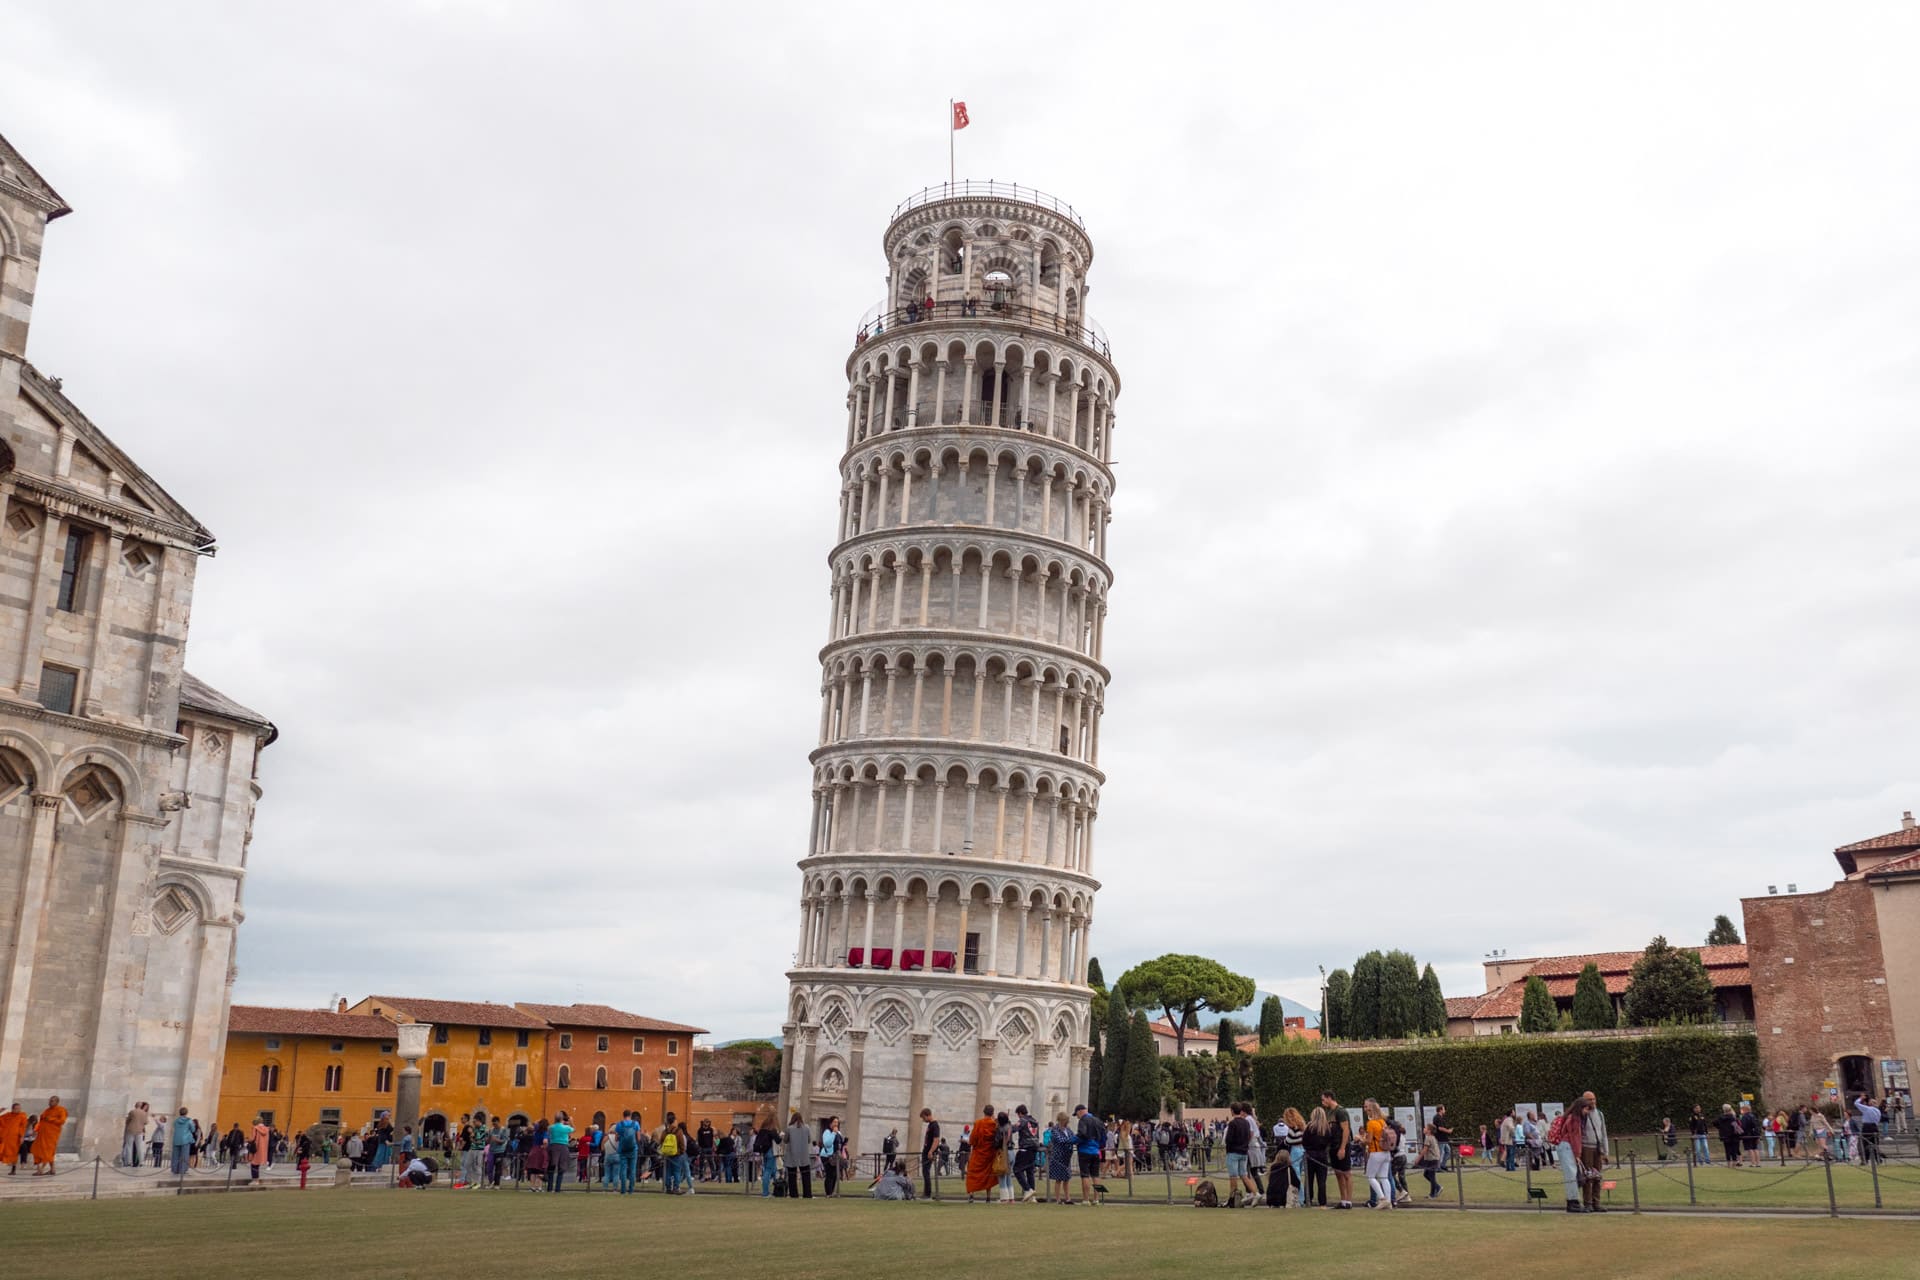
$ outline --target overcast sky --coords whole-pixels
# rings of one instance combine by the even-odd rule
[[[13,2],[0,32],[0,129],[75,208],[49,231],[29,355],[221,539],[198,579],[188,666],[282,727],[265,758],[236,999],[313,1006],[338,993],[607,1003],[737,1036],[778,1030],[797,922],[850,338],[884,281],[879,237],[898,199],[946,176],[946,99],[970,103],[959,171],[1051,190],[1081,209],[1096,243],[1089,311],[1109,331],[1120,372],[1108,695],[1094,949],[1109,973],[1168,948],[1213,955],[1271,989],[1317,1004],[1317,970],[1395,945],[1436,966],[1450,995],[1481,991],[1480,957],[1640,947],[1657,931],[1688,942],[1769,883],[1826,884],[1833,845],[1892,829],[1920,800],[1920,431],[1920,84],[1915,6],[1021,6],[1016,17],[948,7],[435,3],[259,5]]]

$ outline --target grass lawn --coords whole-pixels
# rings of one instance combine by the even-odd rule
[[[1546,1257],[1575,1262],[1582,1277],[1673,1276],[1740,1279],[1912,1276],[1920,1246],[1920,1221],[1539,1215],[1426,1212],[1237,1211],[1116,1205],[1105,1209],[878,1204],[863,1200],[792,1202],[720,1195],[685,1198],[358,1190],[242,1193],[161,1199],[0,1206],[0,1229],[9,1275],[127,1275],[149,1280],[272,1272],[277,1280],[364,1275],[460,1278],[535,1272],[582,1277],[623,1277],[660,1268],[668,1246],[675,1277],[830,1276],[948,1267],[983,1275],[991,1256],[1046,1277],[1298,1272],[1324,1277],[1424,1274],[1453,1264],[1477,1274],[1528,1274]]]

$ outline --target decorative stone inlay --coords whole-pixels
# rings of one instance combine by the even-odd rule
[[[961,1004],[949,1004],[934,1022],[935,1029],[949,1048],[957,1049],[978,1032],[979,1024],[973,1012]]]
[[[1008,1014],[1001,1022],[999,1030],[999,1037],[1014,1053],[1024,1052],[1031,1041],[1034,1029],[1032,1022],[1024,1010],[1015,1010]]]
[[[902,1005],[896,1002],[888,1002],[882,1005],[873,1019],[872,1027],[883,1045],[893,1045],[911,1026],[911,1019]]]

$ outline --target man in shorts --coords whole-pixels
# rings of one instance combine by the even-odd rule
[[[1099,1175],[1100,1164],[1105,1135],[1105,1126],[1085,1105],[1077,1105],[1074,1112],[1076,1119],[1076,1147],[1084,1203],[1091,1205],[1099,1205],[1094,1181]]]
[[[1339,1202],[1336,1209],[1352,1210],[1351,1193],[1352,1174],[1349,1150],[1352,1139],[1351,1117],[1329,1090],[1321,1094],[1321,1105],[1332,1128],[1329,1159],[1339,1189]]]
[[[1250,1109],[1238,1101],[1230,1105],[1231,1118],[1225,1133],[1225,1151],[1229,1188],[1229,1207],[1252,1207],[1260,1201],[1249,1169],[1249,1149],[1254,1131],[1254,1126],[1249,1114]],[[1240,1198],[1243,1190],[1246,1198],[1243,1202]]]

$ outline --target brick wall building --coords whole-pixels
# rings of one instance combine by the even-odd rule
[[[1879,1094],[1902,1084],[1905,1060],[1920,1052],[1920,827],[1908,812],[1898,830],[1837,848],[1833,853],[1846,877],[1826,890],[1742,899],[1761,1052],[1764,1090],[1770,1105],[1810,1097],[1829,1080],[1845,1091]]]

